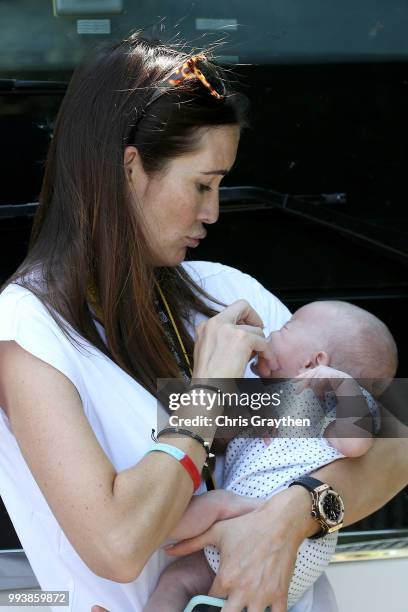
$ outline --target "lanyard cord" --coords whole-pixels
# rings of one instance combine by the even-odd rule
[[[155,279],[155,283],[159,292],[174,331],[186,361],[191,378],[192,378],[192,370],[190,361],[173,316],[167,301],[157,281]],[[98,295],[96,289],[92,284],[88,288],[88,296],[95,313],[99,320],[103,325],[103,315],[102,310],[99,304]],[[206,480],[208,490],[216,488],[215,478],[210,468],[204,466],[204,470],[208,473]]]
[[[167,301],[160,287],[159,283],[155,279],[155,283],[157,287],[166,310],[179,343],[185,359],[187,363],[191,378],[192,374],[191,364],[183,343],[181,337]],[[204,466],[204,471],[207,471],[207,475],[206,482],[208,491],[216,488],[216,483],[214,475],[212,470],[208,466]]]
[[[188,365],[191,378],[193,374],[191,367],[191,364],[183,343],[179,332],[171,312],[170,308],[166,299],[161,289],[159,284],[155,281],[162,300],[165,306],[168,315],[179,343],[185,359]]]

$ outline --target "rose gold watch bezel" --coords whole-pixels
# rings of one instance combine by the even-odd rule
[[[343,523],[344,515],[344,505],[342,499],[338,493],[327,485],[324,488],[319,486],[316,490],[316,494],[317,498],[316,503],[316,508],[318,517],[324,524],[329,534],[341,528]],[[324,508],[324,502],[327,496],[328,495],[334,495],[337,499],[340,505],[340,515],[338,520],[334,521],[328,518],[325,513]],[[322,489],[319,492],[318,489]]]

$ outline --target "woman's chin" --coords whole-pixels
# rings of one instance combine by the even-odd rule
[[[187,249],[188,248],[184,247],[180,249],[179,254],[174,256],[167,265],[168,266],[175,266],[179,265],[185,260],[187,252]]]
[[[185,259],[186,255],[187,247],[183,247],[177,252],[176,252],[170,256],[158,258],[155,259],[155,267],[174,267],[180,265]]]

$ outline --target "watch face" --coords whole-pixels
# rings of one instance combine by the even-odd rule
[[[340,497],[336,492],[332,490],[327,490],[321,497],[318,504],[321,515],[329,526],[333,526],[337,525],[342,522],[344,515],[344,508],[343,503]]]

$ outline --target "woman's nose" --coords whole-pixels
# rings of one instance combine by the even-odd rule
[[[214,223],[218,220],[219,216],[219,198],[218,193],[211,201],[207,201],[203,206],[202,210],[199,215],[199,219],[201,222],[209,224]]]

